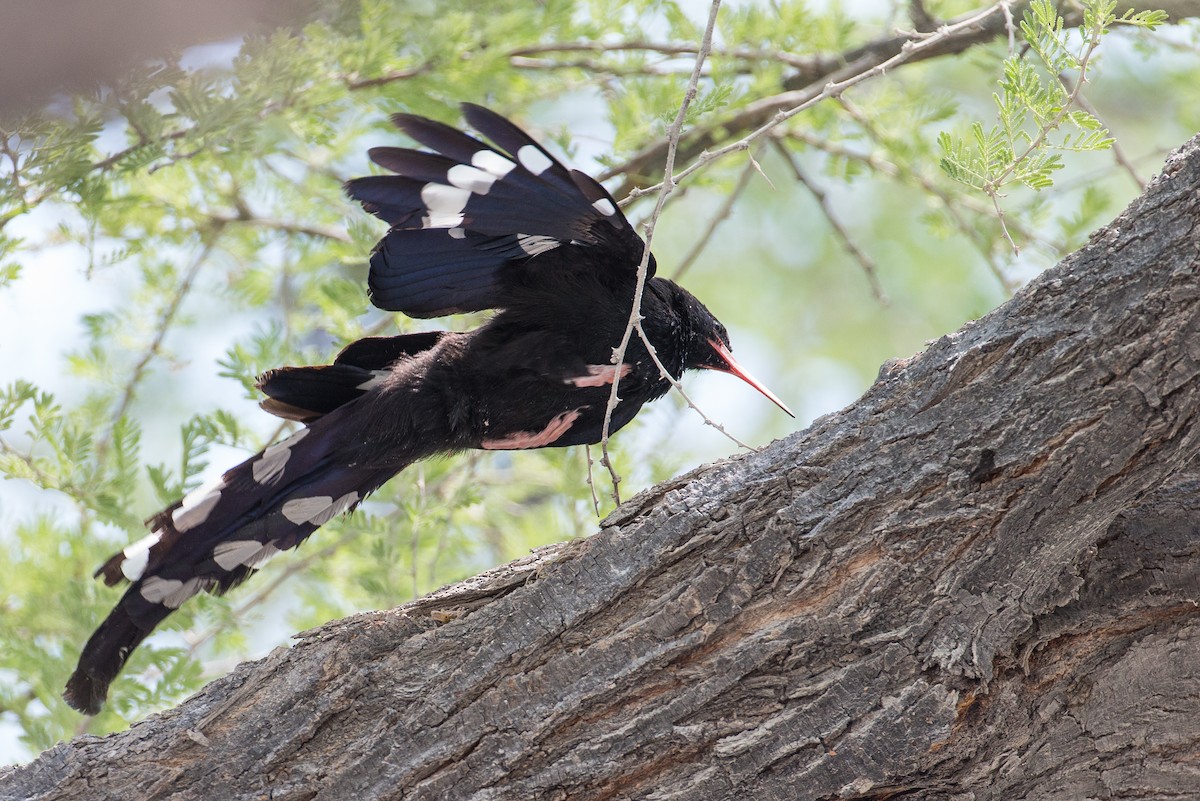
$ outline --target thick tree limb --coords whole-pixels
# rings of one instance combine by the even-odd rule
[[[1200,480],[1181,477],[1200,449],[1200,136],[1171,158],[1145,195],[1080,250],[996,311],[905,362],[891,363],[859,402],[760,452],[732,459],[644,493],[614,513],[595,537],[550,548],[400,609],[357,616],[302,635],[300,642],[213,683],[181,706],[109,738],[79,738],[0,778],[0,797],[27,799],[391,799],[395,798],[964,799],[1186,798],[1200,788],[1200,616]]]

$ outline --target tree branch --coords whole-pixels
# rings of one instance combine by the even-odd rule
[[[1012,14],[1020,15],[1027,3],[1001,2],[947,21],[935,30],[926,32],[919,31],[881,38],[841,53],[817,58],[784,81],[783,92],[751,103],[722,118],[716,118],[692,129],[679,145],[678,156],[679,161],[709,161],[707,150],[742,136],[733,146],[722,147],[720,152],[744,149],[743,143],[756,137],[757,133],[793,115],[797,108],[835,94],[821,89],[826,84],[836,84],[839,92],[861,81],[898,67],[959,53],[1001,36],[1011,36]],[[610,168],[600,176],[601,181],[622,175],[624,182],[614,193],[617,197],[637,196],[637,190],[653,182],[660,176],[665,154],[663,142],[653,142],[622,163]],[[1166,11],[1173,20],[1200,16],[1200,0],[1174,0],[1157,6]],[[1078,27],[1084,20],[1078,8],[1064,4],[1060,11],[1068,27]],[[1122,3],[1116,12],[1119,17],[1131,5]]]
[[[325,798],[820,799],[1037,799],[1070,797],[1185,797],[1194,791],[1200,710],[1197,682],[1200,482],[1193,470],[1200,452],[1200,142],[1199,136],[1171,158],[1145,195],[1086,245],[998,309],[908,360],[885,365],[876,384],[855,404],[782,441],[653,488],[616,511],[593,537],[557,545],[395,610],[357,616],[301,635],[301,641],[213,683],[175,710],[108,738],[80,738],[0,776],[0,799],[205,798]]]

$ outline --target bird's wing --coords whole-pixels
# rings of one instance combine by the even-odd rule
[[[588,258],[555,260],[556,269],[596,269],[596,263],[612,274],[599,277],[621,283],[632,281],[645,246],[605,188],[587,175],[566,168],[516,125],[481,106],[463,104],[464,118],[495,147],[439,122],[401,113],[392,119],[407,134],[433,152],[388,147],[371,149],[370,159],[397,175],[363,177],[347,182],[347,193],[392,227],[372,254],[369,284],[374,305],[420,318],[504,306],[519,297],[520,288],[538,280],[534,256],[567,247],[586,249]]]

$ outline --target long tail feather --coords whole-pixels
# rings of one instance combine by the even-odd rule
[[[194,492],[148,521],[153,533],[110,558],[97,572],[109,585],[130,581],[129,589],[86,644],[63,696],[69,705],[88,714],[99,712],[111,683],[137,645],[174,610],[200,591],[222,593],[244,580],[275,554],[295,547],[334,516],[350,510],[405,465],[396,461],[385,468],[350,465],[338,453],[341,428],[337,415],[329,415],[226,472],[217,483]]]

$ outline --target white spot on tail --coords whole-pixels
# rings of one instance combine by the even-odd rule
[[[553,162],[539,149],[533,145],[524,145],[518,151],[516,155],[522,166],[535,175],[539,175],[551,167]]]
[[[593,202],[593,207],[602,214],[606,216],[610,216],[614,214],[616,210],[612,202],[607,198],[601,198]]]
[[[232,570],[241,565],[256,569],[280,552],[273,546],[273,541],[265,544],[252,540],[239,540],[219,544],[214,548],[213,559],[223,570]]]
[[[305,428],[298,431],[287,439],[268,447],[263,453],[260,459],[252,464],[252,474],[255,481],[260,484],[273,484],[281,477],[291,454],[291,448],[308,434],[309,429]]]
[[[149,602],[162,604],[173,609],[177,609],[189,598],[193,596],[206,587],[211,586],[216,583],[211,579],[198,577],[183,581],[153,576],[145,580],[140,590],[143,598]]]
[[[281,510],[284,516],[290,521],[297,524],[307,523],[312,518],[325,511],[333,501],[332,496],[315,496],[317,497],[301,498],[289,500],[284,503]]]
[[[122,574],[131,581],[135,581],[141,577],[148,564],[150,549],[161,541],[162,531],[155,531],[140,540],[126,547],[123,551],[124,558],[120,565]]]
[[[482,150],[476,152],[471,159],[472,165],[489,173],[499,178],[506,176],[517,165],[492,150]]]
[[[172,512],[172,521],[177,531],[183,532],[193,528],[205,522],[220,500],[220,490],[212,490],[208,494],[201,496],[196,492],[191,493],[183,499],[181,506]]]
[[[489,191],[493,183],[499,178],[495,174],[468,165],[460,164],[448,169],[447,178],[450,184],[456,187],[467,190],[473,194],[484,195]]]
[[[421,199],[432,216],[437,215],[460,215],[464,209],[472,193],[467,189],[435,183],[427,183],[421,190]]]
[[[360,499],[357,492],[350,492],[335,501],[331,496],[320,496],[289,500],[282,506],[282,512],[287,519],[296,524],[309,523],[320,526],[347,509]]]

